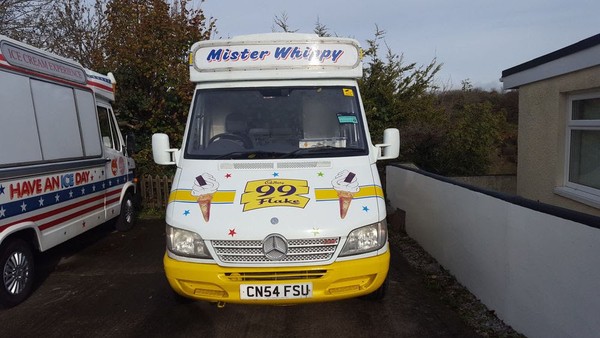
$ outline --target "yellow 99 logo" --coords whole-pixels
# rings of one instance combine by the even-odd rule
[[[304,208],[310,199],[300,195],[308,194],[309,189],[307,180],[273,179],[267,180],[259,180],[247,182],[244,192],[241,198],[241,202],[244,206],[243,211],[247,211],[262,208],[282,206],[291,207]]]

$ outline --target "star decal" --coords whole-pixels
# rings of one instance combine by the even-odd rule
[[[21,205],[22,212],[25,212],[27,208],[27,206],[24,201]]]
[[[311,231],[315,237],[320,234],[320,231],[322,231],[318,228],[313,227]]]
[[[232,236],[233,237],[237,234],[235,230],[235,228],[233,229],[229,229],[229,231],[228,235]]]
[[[232,177],[232,174],[228,173],[226,175],[225,173],[225,178],[227,178],[228,179]]]
[[[44,200],[41,196],[39,200],[38,200],[40,208],[42,206],[44,206]]]
[[[183,214],[185,216],[191,215],[190,214],[190,210],[185,210]]]
[[[320,177],[324,177],[324,173],[323,172],[319,172],[316,174]]]
[[[363,206],[362,209],[363,211],[368,212],[369,210],[368,206]]]
[[[2,207],[0,207],[0,218],[5,217],[5,215],[6,209],[5,209]]]
[[[277,172],[275,172],[271,175],[273,175],[273,177],[279,177],[279,173]]]
[[[0,186],[0,195],[3,194],[5,194],[5,187],[1,185]]]

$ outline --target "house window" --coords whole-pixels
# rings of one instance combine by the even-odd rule
[[[566,162],[566,168],[565,187],[568,193],[575,196],[568,196],[593,206],[600,207],[600,92],[588,94],[575,95],[569,96],[568,107]]]

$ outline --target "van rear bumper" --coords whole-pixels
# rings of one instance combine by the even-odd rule
[[[389,268],[390,254],[388,249],[384,254],[373,257],[344,261],[322,266],[284,267],[273,268],[268,267],[252,268],[222,267],[215,264],[205,264],[184,262],[173,259],[165,253],[163,261],[167,279],[174,291],[185,297],[212,302],[267,304],[279,305],[331,301],[356,297],[368,294],[375,291],[384,283]],[[240,286],[244,284],[261,285],[308,283],[312,283],[312,297],[308,298],[282,299],[242,299],[240,293]],[[294,278],[282,280],[282,276],[294,276]]]

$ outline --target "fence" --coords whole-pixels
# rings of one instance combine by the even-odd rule
[[[164,209],[167,205],[173,178],[166,176],[153,176],[147,175],[142,177],[140,184],[142,205],[145,207],[151,208]]]

